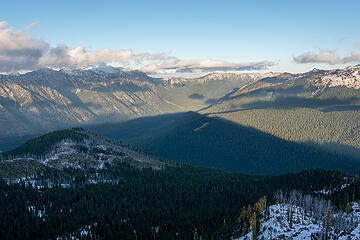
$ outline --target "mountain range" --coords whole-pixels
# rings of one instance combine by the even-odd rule
[[[359,124],[360,94],[360,65],[330,71],[315,69],[309,72],[296,74],[284,73],[239,74],[229,73],[214,73],[198,78],[191,79],[177,78],[152,78],[141,72],[107,66],[87,69],[63,69],[59,70],[45,69],[18,75],[0,75],[0,107],[1,124],[0,149],[7,150],[15,147],[26,140],[54,129],[82,126],[99,134],[132,144],[157,156],[175,160],[251,173],[262,173],[256,165],[262,162],[261,157],[250,161],[256,171],[240,162],[239,169],[233,164],[240,155],[247,151],[247,156],[264,156],[261,152],[271,145],[270,149],[282,148],[284,144],[295,147],[286,153],[282,150],[284,158],[303,148],[311,149],[316,148],[322,153],[349,158],[341,164],[348,162],[357,164],[360,160]],[[301,168],[285,167],[283,172],[321,165],[304,164]],[[264,149],[260,150],[254,147],[267,138],[266,144],[259,144]],[[338,164],[329,164],[335,168],[342,167]],[[276,173],[280,168],[275,168],[272,173]],[[252,136],[243,140],[242,136]]]
[[[130,119],[143,116],[157,115],[167,113],[200,109],[215,101],[234,88],[240,87],[267,76],[277,75],[275,73],[259,74],[210,74],[204,77],[193,79],[171,78],[164,79],[151,77],[142,72],[107,66],[82,69],[43,69],[23,74],[0,75],[0,149],[5,150],[36,135],[43,134],[51,130],[71,127],[83,124],[109,122]]]

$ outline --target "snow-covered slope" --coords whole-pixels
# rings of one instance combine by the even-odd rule
[[[314,82],[318,86],[339,87],[337,86],[356,89],[360,89],[360,65],[355,65],[357,66],[351,66],[344,69],[338,70],[330,71],[326,73]]]
[[[225,79],[230,80],[235,80],[242,81],[246,80],[250,83],[258,80],[263,78],[272,77],[279,75],[281,73],[277,73],[269,72],[267,73],[246,73],[242,74],[230,73],[212,73],[202,77],[196,79],[197,83],[201,84],[205,84],[206,82],[213,81],[220,81]]]
[[[313,239],[323,239],[326,226],[324,226],[324,222],[308,214],[307,210],[301,207],[288,204],[279,204],[281,203],[270,206],[268,210],[269,212],[267,217],[263,217],[261,222],[262,222],[260,230],[257,236],[257,239],[290,239],[294,240]],[[331,216],[330,224],[328,230],[328,239],[347,240],[360,240],[360,205],[356,201],[351,203],[352,212],[348,214],[344,213],[337,213]],[[253,239],[253,233],[251,232],[237,239],[240,240]],[[290,219],[292,215],[292,221]],[[345,226],[340,226],[342,224]]]
[[[162,169],[163,163],[151,157],[136,151],[118,142],[107,139],[100,136],[81,129],[73,129],[71,130],[57,131],[38,138],[27,143],[12,151],[6,153],[0,156],[0,178],[7,180],[17,180],[38,173],[47,168],[53,168],[61,171],[65,168],[71,168],[80,170],[99,169],[118,163],[127,163],[132,166],[140,168],[149,167],[155,169]],[[59,135],[64,136],[62,139],[52,144],[48,144],[43,152],[37,154],[33,152],[25,152],[29,149],[41,149],[37,145],[45,145],[49,142],[48,139],[57,139]]]

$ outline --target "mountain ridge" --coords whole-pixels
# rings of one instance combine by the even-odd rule
[[[136,70],[108,67],[85,69],[46,69],[20,74],[0,75],[0,138],[23,136],[32,136],[45,133],[52,130],[77,126],[87,123],[94,123],[124,120],[143,116],[147,116],[191,110],[195,110],[207,105],[207,101],[220,97],[235,86],[247,84],[250,80],[254,82],[254,78],[245,77],[232,81],[226,79],[214,81],[208,81],[205,85],[198,83],[196,79],[192,81],[182,81],[177,84],[162,79],[149,77],[144,73]],[[191,97],[194,93],[201,97],[196,99]]]
[[[15,149],[0,154],[0,178],[8,180],[17,180],[38,174],[47,169],[63,170],[65,168],[72,168],[85,171],[89,171],[89,169],[95,169],[100,170],[117,164],[126,163],[135,168],[151,168],[157,171],[166,165],[154,157],[116,141],[110,140],[96,134],[86,131],[81,128],[69,129],[51,132],[39,137],[33,139],[21,145]]]

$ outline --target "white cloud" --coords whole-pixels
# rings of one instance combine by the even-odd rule
[[[33,70],[38,68],[47,67],[85,66],[102,64],[108,62],[115,62],[125,65],[134,64],[132,65],[141,64],[147,61],[163,61],[172,58],[162,53],[153,54],[147,53],[134,54],[132,50],[124,49],[114,50],[106,48],[101,50],[95,50],[91,51],[82,46],[77,47],[72,49],[64,44],[60,44],[56,47],[52,47],[45,41],[32,36],[28,32],[37,25],[37,23],[33,23],[27,26],[25,30],[16,31],[12,28],[8,26],[7,22],[0,22],[0,72],[11,72],[23,70]]]
[[[294,57],[294,61],[298,63],[327,63],[331,65],[346,63],[355,62],[360,62],[360,53],[355,51],[353,52],[349,55],[342,58],[339,55],[336,51],[332,50],[323,50],[318,53],[311,52],[307,52],[296,57]]]
[[[161,64],[151,64],[144,66],[141,70],[148,72],[172,73],[181,72],[200,73],[204,72],[223,71],[233,71],[256,70],[262,70],[275,65],[275,63],[266,61],[255,62],[241,63],[233,63],[219,60],[207,59],[205,60],[175,60],[169,63]]]
[[[25,28],[26,31],[30,31],[30,30],[38,25],[38,22],[34,22],[30,24]]]
[[[0,29],[3,28],[7,27],[8,23],[5,21],[0,21]]]
[[[45,42],[41,40],[33,38],[26,33],[20,32],[15,32],[12,28],[8,27],[7,22],[0,22],[0,72],[9,71],[7,72],[14,71],[25,69],[29,69],[37,67],[38,61],[49,48],[49,45]]]
[[[34,22],[27,26],[24,30],[16,31],[12,28],[8,26],[7,22],[0,22],[0,72],[12,72],[24,70],[33,70],[44,67],[55,67],[57,68],[70,66],[73,67],[81,67],[95,65],[101,65],[105,63],[115,63],[115,64],[139,69],[148,73],[173,73],[178,72],[197,73],[215,71],[231,71],[254,70],[262,70],[274,65],[274,63],[265,61],[258,62],[238,63],[232,63],[224,61],[210,59],[204,60],[181,60],[166,53],[135,53],[131,50],[125,49],[121,49],[115,50],[106,48],[99,50],[89,50],[82,46],[71,48],[64,44],[59,44],[55,47],[51,47],[47,42],[30,35],[31,29],[35,27],[38,23]]]
[[[356,52],[352,52],[350,56],[344,57],[342,60],[343,63],[356,62],[360,62],[360,53]]]
[[[330,50],[322,50],[318,53],[312,52],[307,52],[296,57],[294,57],[294,61],[298,63],[327,63],[331,65],[338,63],[339,59],[339,58],[338,54],[334,51]]]
[[[71,65],[82,65],[80,66],[88,65],[92,65],[97,64],[103,62],[109,62],[114,61],[125,64],[132,60],[134,57],[133,52],[130,50],[111,50],[107,48],[101,50],[89,51],[84,48],[84,47],[81,46],[76,48],[69,51],[68,52],[71,58]]]

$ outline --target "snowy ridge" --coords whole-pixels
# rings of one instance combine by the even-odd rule
[[[285,213],[291,208],[291,206],[287,205],[276,204],[269,207],[270,219],[264,222],[260,230],[261,234],[257,237],[260,239],[309,239],[316,233],[321,231],[321,225],[313,223],[313,219],[306,217],[300,220],[301,222],[298,221],[301,215],[302,209],[298,207],[292,206],[294,212],[293,219],[295,222],[291,227],[289,223],[286,219]],[[245,236],[237,239],[240,240],[253,239],[252,231]]]
[[[163,163],[151,157],[136,151],[115,141],[110,140],[83,130],[71,130],[76,133],[83,134],[83,139],[75,141],[75,139],[65,138],[49,147],[45,154],[38,155],[24,154],[20,156],[9,156],[6,158],[2,159],[0,154],[0,177],[7,181],[9,180],[13,181],[25,180],[31,183],[34,174],[38,173],[47,168],[53,168],[61,171],[65,168],[70,168],[85,171],[90,169],[99,170],[118,163],[127,163],[134,167],[141,168],[152,168],[158,170],[163,168]],[[7,171],[11,169],[14,171]]]
[[[360,89],[360,66],[356,65],[358,66],[351,66],[344,69],[338,70],[336,70],[328,72],[322,76],[315,83],[315,85],[321,88],[322,87],[345,87],[349,88]]]
[[[0,83],[8,84],[12,83],[16,84],[20,82],[23,84],[27,84],[42,85],[50,87],[55,87],[60,85],[64,82],[67,87],[74,86],[74,87],[87,86],[90,84],[106,81],[113,79],[120,79],[137,80],[150,82],[154,82],[155,80],[144,73],[140,71],[109,66],[98,66],[100,67],[78,68],[71,68],[55,69],[45,68],[30,72],[22,74],[18,74],[0,75]],[[70,86],[67,84],[71,84]]]
[[[241,82],[245,81],[248,84],[264,78],[277,76],[278,75],[282,73],[277,73],[269,72],[267,73],[215,73],[211,73],[202,77],[196,78],[188,78],[172,77],[160,79],[161,81],[164,85],[168,85],[174,87],[180,87],[185,85],[189,83],[202,84],[200,85],[206,84],[212,81],[232,81],[237,82],[235,81]]]
[[[268,207],[261,214],[260,227],[253,237],[254,231],[252,226],[248,232],[236,240],[265,239],[287,239],[298,240],[305,239],[354,240],[360,240],[360,204],[357,202],[353,202],[346,207],[344,211],[336,209],[330,202],[320,198],[314,198],[309,195],[303,195],[298,192],[293,191],[288,198],[281,194],[277,193],[276,197],[279,202]]]
[[[269,77],[273,77],[278,75],[281,73],[277,73],[270,72],[266,73],[246,73],[242,74],[230,73],[212,73],[200,78],[196,79],[197,82],[201,84],[203,84],[209,81],[217,81],[227,79],[236,79],[241,80],[247,78],[249,78],[253,80],[251,81],[256,81],[261,79]]]
[[[269,207],[269,212],[270,216],[269,219],[263,222],[258,239],[291,239],[295,240],[310,239],[319,239],[324,227],[322,223],[315,221],[315,219],[307,216],[303,217],[304,209],[296,206],[276,204]],[[328,239],[349,240],[360,240],[360,226],[359,221],[360,219],[359,204],[354,202],[352,204],[353,212],[346,217],[349,218],[354,218],[358,225],[351,231],[337,231],[333,229],[328,233],[332,236]],[[292,227],[290,225],[286,215],[289,210],[293,211],[293,220]],[[237,239],[240,240],[253,239],[252,232],[251,232],[246,235]]]

